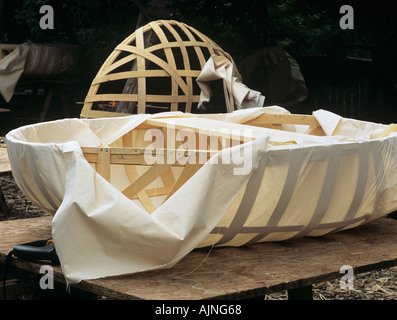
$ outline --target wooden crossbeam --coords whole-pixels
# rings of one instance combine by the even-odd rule
[[[248,125],[262,127],[269,127],[273,129],[281,129],[283,124],[308,125],[309,127],[307,134],[316,135],[326,135],[317,120],[313,115],[286,114],[263,114],[258,117],[252,120],[244,122],[245,125]]]
[[[146,210],[151,214],[155,211],[156,208],[150,199],[150,197],[147,191],[148,190],[144,190],[144,189],[129,197],[132,199],[132,197],[137,197]],[[136,166],[132,166],[128,165],[124,166],[128,178],[131,184],[139,178],[138,172]],[[123,136],[122,139],[124,147],[132,147],[132,132],[129,132]]]
[[[141,203],[144,207],[150,214],[154,212],[155,210],[156,209],[151,201],[149,196],[146,190],[142,190],[133,195],[129,196],[130,199],[134,198],[138,198]],[[131,183],[135,182],[139,177],[137,171],[136,166],[125,166],[125,169],[128,177]]]
[[[205,159],[209,159],[211,152],[204,151],[192,152],[192,150],[166,150],[164,149],[154,150],[154,155],[163,156],[163,164],[160,163],[148,164],[145,158],[145,151],[148,149],[127,147],[112,148],[82,147],[83,154],[88,162],[96,165],[96,171],[110,183],[110,167],[112,164],[125,165],[126,174],[131,184],[121,192],[130,199],[138,199],[146,210],[151,214],[156,209],[150,197],[157,196],[166,195],[166,200],[173,194],[189,179],[198,171],[202,164],[182,164],[178,161],[179,157],[196,156],[196,163],[203,159],[203,152]],[[172,166],[183,166],[184,168],[179,178],[175,180],[172,170]],[[145,189],[158,178],[161,178],[164,186],[152,189]],[[137,170],[136,166],[150,166],[145,172],[139,176]],[[174,152],[173,157],[174,161],[167,163],[169,154]],[[128,138],[123,138],[124,144],[129,145]]]
[[[212,151],[202,150],[159,149],[161,148],[152,150],[145,148],[130,148],[116,147],[114,148],[107,148],[108,152],[106,155],[110,155],[110,164],[129,165],[136,165],[147,166],[151,165],[145,158],[145,152],[150,152],[153,158],[157,156],[163,159],[165,164],[169,156],[173,155],[172,159],[176,161],[168,161],[174,166],[186,166],[177,160],[181,157],[196,157],[196,163],[198,163],[200,159],[209,159],[212,154]],[[100,149],[106,149],[106,148],[90,147],[82,147],[82,149],[84,156],[89,163],[96,164],[98,163],[98,152],[105,152]]]
[[[96,165],[96,171],[110,183],[110,168],[112,164],[124,165],[130,185],[121,192],[131,199],[138,199],[148,212],[152,213],[156,208],[151,200],[153,196],[165,195],[164,203],[203,166],[203,159],[208,160],[217,150],[198,150],[200,146],[196,145],[197,150],[185,150],[162,148],[150,149],[132,147],[132,131],[123,136],[123,147],[102,148],[92,147],[83,147],[82,151],[88,162]],[[203,130],[205,136],[215,135],[218,139],[231,137],[221,130],[205,130],[208,126],[208,119],[204,119],[188,117],[177,117],[161,119],[148,119],[135,129],[140,130],[157,128],[164,129],[171,125],[177,130],[187,127],[197,135]],[[278,128],[285,124],[308,125],[308,134],[324,135],[322,128],[314,116],[307,115],[287,114],[280,115],[270,114],[263,114],[255,119],[245,122],[244,125]],[[181,174],[175,180],[172,170],[173,165],[183,167]],[[164,184],[158,188],[148,189],[146,188],[157,179],[161,179]],[[143,174],[139,175],[136,166],[144,166],[149,167]],[[150,155],[150,159],[162,159],[154,163],[148,163],[147,155]],[[189,163],[177,161],[183,157],[184,161],[190,156]],[[226,122],[222,125],[223,130],[232,124]],[[213,125],[221,126],[218,121]],[[250,135],[249,140],[254,138]]]
[[[171,167],[171,164],[155,164],[152,166],[144,173],[138,178],[134,181],[126,188],[122,191],[123,194],[130,198],[136,195],[154,181],[165,171]]]

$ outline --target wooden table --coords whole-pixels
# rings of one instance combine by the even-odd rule
[[[269,293],[288,290],[291,298],[305,290],[311,292],[311,284],[337,279],[343,276],[339,271],[342,265],[351,265],[355,274],[390,267],[397,265],[397,221],[390,218],[382,218],[362,226],[335,234],[314,238],[307,237],[288,241],[257,244],[239,248],[215,248],[209,253],[209,248],[193,251],[171,269],[154,271],[100,279],[83,281],[74,287],[113,299],[183,300],[212,299],[242,299],[259,297]],[[7,254],[14,245],[36,240],[41,240],[51,236],[51,216],[36,218],[0,222],[0,261],[4,261]],[[12,266],[38,274],[41,264],[13,259]],[[54,277],[56,281],[65,282],[60,267],[54,267]]]

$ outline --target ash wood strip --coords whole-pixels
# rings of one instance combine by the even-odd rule
[[[171,188],[168,194],[164,200],[163,199],[163,203],[166,201],[195,174],[202,166],[202,164],[189,164],[188,162],[177,180]]]
[[[90,95],[86,97],[86,101],[89,102],[114,101],[134,101],[138,99],[139,95],[137,94],[102,94],[98,95]],[[163,103],[164,102],[184,102],[189,99],[185,96],[159,95],[146,95],[146,101],[151,102]],[[193,97],[192,100],[194,102],[198,102],[200,97]],[[121,113],[117,113],[113,116],[118,116],[122,115]],[[101,110],[96,113],[100,114]],[[95,110],[90,110],[93,111]]]
[[[143,77],[138,77],[138,113],[145,113],[146,99],[146,79]],[[136,43],[138,47],[143,48],[144,48],[144,41],[143,30],[144,29],[140,28],[136,31]],[[145,59],[142,55],[137,53],[137,71],[140,72],[145,71]]]
[[[157,188],[147,189],[143,190],[147,193],[148,197],[152,197],[157,196],[167,195],[170,189],[169,187],[155,187]],[[138,195],[134,195],[136,196],[133,196],[129,199],[139,199]]]
[[[139,165],[146,166],[150,165],[145,158],[145,148],[110,148],[110,164]],[[157,155],[163,158],[166,164],[168,157],[171,153],[176,153],[175,162],[172,157],[170,161],[173,166],[184,166],[184,164],[178,162],[179,157],[190,157],[195,156],[197,161],[203,159],[209,159],[212,155],[211,151],[202,150],[198,151],[194,150],[171,150],[159,149],[154,151],[156,152],[151,156],[155,157]],[[83,154],[87,161],[94,164],[98,163],[98,148],[94,147],[82,147]]]
[[[147,191],[145,190],[141,190],[143,191],[138,192],[136,196],[144,207],[150,214],[154,212],[156,208],[154,206],[148,195]],[[137,179],[139,178],[136,166],[128,165],[126,166],[125,167],[126,173],[128,178],[131,183]],[[122,137],[123,145],[125,147],[132,147],[132,136],[131,132],[129,132]]]
[[[168,193],[171,189],[175,182],[175,179],[173,174],[172,167],[169,168],[169,169],[164,172],[161,176],[164,185],[164,189],[168,191],[165,193]]]
[[[96,170],[99,174],[109,182],[110,182],[110,162],[111,164],[110,157],[111,155],[110,148],[98,148]]]
[[[154,107],[149,103],[156,103],[167,110],[174,111],[184,108],[184,112],[191,112],[194,103],[199,103],[200,95],[194,93],[195,78],[199,75],[207,59],[213,54],[227,57],[234,64],[233,60],[230,55],[222,50],[215,42],[188,25],[172,20],[157,20],[149,23],[136,31],[128,37],[114,49],[100,69],[92,83],[82,109],[81,118],[101,117],[101,110],[94,113],[89,112],[98,102],[115,101],[122,101],[121,106],[126,101],[139,104],[137,113],[145,113],[148,107]],[[100,90],[101,84],[124,79],[138,79],[138,88],[137,93],[123,96],[120,92],[110,93],[104,89],[103,94]],[[170,79],[169,94],[161,95],[157,98],[146,95],[148,79],[158,75]],[[135,73],[121,72],[110,73],[131,62],[139,65]],[[149,33],[154,33],[159,43],[153,43],[145,48],[144,43]],[[146,70],[148,61],[154,64],[162,71]],[[192,59],[198,59],[200,66],[199,70],[192,70]],[[126,56],[118,60],[121,53],[126,54]],[[183,66],[178,66],[179,57]],[[196,57],[189,56],[194,52]],[[172,37],[168,39],[170,33]],[[161,56],[165,54],[165,59]]]
[[[155,164],[152,166],[144,173],[138,178],[134,181],[126,188],[122,191],[123,194],[129,198],[130,198],[136,195],[151,183],[155,180],[165,171],[172,165],[169,164]]]
[[[255,119],[246,122],[243,124],[252,125],[256,125],[258,126],[262,124],[290,124],[313,125],[319,125],[319,124],[315,117],[311,115],[286,114],[263,114]]]
[[[172,69],[168,64],[161,59],[154,55],[144,50],[137,47],[128,46],[124,45],[119,45],[120,49],[133,53],[134,53],[149,60],[156,64],[163,69],[173,77],[177,82],[184,94],[188,94],[187,86],[181,77],[177,72],[177,70]]]
[[[316,127],[310,126],[308,133],[307,131],[307,134],[319,136],[325,136],[325,133],[321,126],[320,125],[318,126],[314,126]]]
[[[131,61],[136,59],[136,54],[131,54],[117,61],[111,65],[104,68],[99,72],[98,73],[96,77],[93,81],[93,84],[97,84],[96,78],[100,78],[105,76],[106,75],[107,75],[112,71],[125,64]]]
[[[93,80],[93,84],[98,84],[118,80],[126,79],[130,78],[147,77],[147,78],[154,77],[166,77],[170,75],[164,70],[144,70],[142,71],[128,71],[116,73],[108,74],[98,77]],[[183,77],[190,76],[198,77],[201,71],[191,70],[180,70],[179,72]],[[172,81],[176,83],[175,80]],[[170,94],[173,95],[173,93]]]
[[[199,42],[195,44],[193,43],[197,42],[194,37],[190,30],[185,26],[181,24],[181,28],[188,37],[191,43],[190,46],[194,47],[194,49],[196,53],[200,63],[201,69],[203,68],[206,62],[206,60],[202,51],[202,47],[205,47],[201,45],[200,46],[200,42]],[[213,42],[209,41],[203,37],[200,37],[202,41],[202,43],[206,43],[205,48],[209,50],[211,56],[214,53],[212,47],[214,45],[215,45]],[[182,41],[178,33],[178,42]],[[190,44],[186,43],[185,42],[185,46],[188,46]]]
[[[154,212],[156,209],[150,199],[148,194],[146,190],[142,190],[142,191],[137,192],[137,194],[133,196],[130,196],[130,199],[138,198],[141,203],[144,207],[150,214]],[[126,166],[125,169],[128,177],[131,183],[139,178],[137,171],[135,166]]]
[[[82,109],[82,111],[80,115],[80,118],[92,118],[111,117],[115,117],[130,116],[130,114],[122,113],[111,112],[103,111],[88,109]],[[87,105],[91,104],[92,106],[92,102],[87,102]]]
[[[169,43],[167,38],[164,32],[157,23],[151,22],[149,24],[160,39],[160,43],[164,46],[164,51],[168,63],[172,68],[176,70],[177,68],[174,56],[171,47],[167,46],[168,42]],[[178,94],[178,84],[176,80],[171,77],[171,95],[173,96],[177,96]],[[178,107],[178,103],[176,102],[172,102],[171,105],[171,111],[177,111]]]
[[[266,127],[270,126],[274,129],[282,130],[282,124],[310,125],[309,126],[308,134],[317,135],[325,135],[325,134],[317,120],[313,115],[286,114],[263,114],[257,118],[243,123],[247,125],[262,127]]]
[[[182,54],[182,58],[185,70],[191,70],[189,57],[187,51],[186,47],[188,44],[184,42],[178,33],[174,31],[172,33],[176,40],[177,44],[177,45],[180,49]],[[191,110],[192,102],[190,98],[193,94],[192,80],[191,76],[187,76],[186,78],[186,82],[188,90],[185,112],[191,112]],[[179,25],[186,35],[189,33],[183,25],[184,24],[179,24]],[[192,40],[191,37],[190,40]]]
[[[155,127],[161,127],[165,128],[170,127],[174,128],[176,130],[182,130],[187,128],[192,130],[196,133],[202,134],[204,135],[222,137],[228,139],[235,137],[232,136],[233,132],[234,124],[229,122],[221,122],[208,119],[194,118],[187,118],[183,119],[177,118],[165,118],[163,119],[149,119],[145,121],[145,123]],[[244,140],[248,141],[254,139],[254,128],[249,126],[245,127],[245,128],[242,125],[241,129],[246,129],[248,130],[240,130],[243,132],[237,132],[241,135],[234,139],[240,139],[240,141]],[[212,125],[209,130],[209,124]]]
[[[117,80],[132,78],[143,77],[141,76],[150,77],[164,77],[168,75],[164,70],[148,70],[144,71],[128,71],[116,73],[109,74],[99,77],[98,77],[93,80],[93,84],[105,83],[106,82]]]

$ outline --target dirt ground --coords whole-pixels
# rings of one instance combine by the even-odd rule
[[[397,300],[397,267],[387,269],[355,275],[353,289],[342,289],[339,284],[339,279],[318,284],[313,286],[313,296],[314,300]],[[8,209],[8,215],[0,211],[0,220],[31,218],[41,216],[45,214],[24,195],[15,183],[11,175],[0,176],[0,185],[4,194]],[[277,293],[264,296],[266,300],[284,300],[288,299],[287,291]]]

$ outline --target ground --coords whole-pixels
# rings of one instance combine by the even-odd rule
[[[318,284],[313,286],[313,294],[315,300],[397,300],[397,267],[355,275],[354,281],[354,289],[342,289],[339,283],[339,279]],[[6,214],[0,211],[0,220],[31,218],[41,216],[45,214],[23,194],[16,184],[11,174],[0,176],[0,184],[6,200],[9,212]],[[266,295],[265,300],[286,300],[288,297],[286,291],[273,294]],[[24,281],[32,281],[29,277]]]
[[[9,174],[0,177],[0,185],[3,191],[6,201],[8,209],[8,215],[0,211],[0,221],[4,220],[29,218],[38,217],[44,215],[45,213],[29,200],[22,192],[16,184],[11,174]]]

